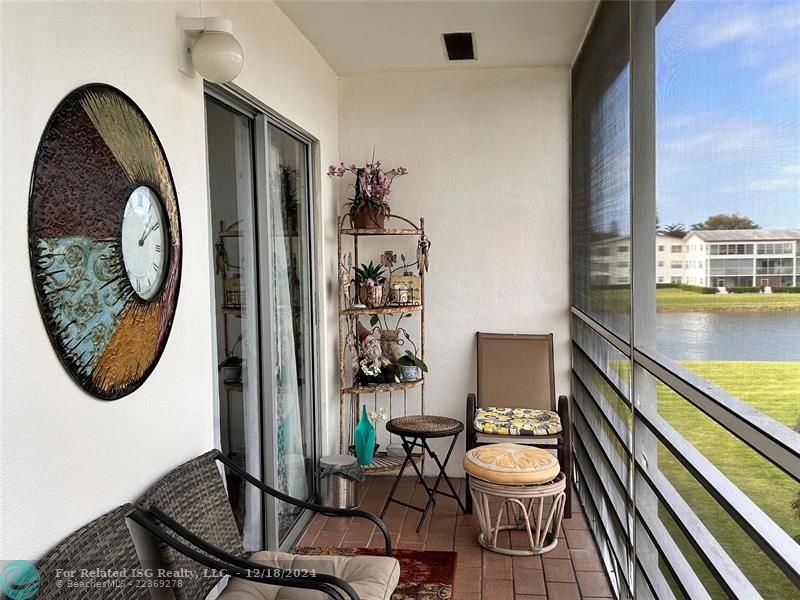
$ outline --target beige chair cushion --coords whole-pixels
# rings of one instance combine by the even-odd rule
[[[250,556],[250,560],[258,563],[277,567],[282,569],[314,571],[338,577],[351,584],[362,600],[389,600],[398,583],[400,575],[399,562],[394,558],[379,556],[325,556],[319,555],[309,556],[267,551],[261,551]],[[220,597],[226,600],[330,600],[330,596],[313,590],[293,588],[285,588],[232,578]]]
[[[463,462],[464,469],[470,475],[491,483],[524,485],[545,483],[553,480],[560,472],[560,466],[556,457],[548,451],[543,449],[511,443],[499,443],[476,447],[465,454]]]

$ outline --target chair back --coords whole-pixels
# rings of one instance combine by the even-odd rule
[[[106,513],[77,530],[61,541],[36,564],[39,574],[39,592],[30,597],[39,600],[151,600],[150,591],[145,586],[116,587],[99,585],[107,581],[111,583],[116,580],[115,572],[133,572],[141,567],[126,519],[132,508],[129,503]],[[80,569],[98,569],[96,576],[91,575],[81,576]],[[118,578],[121,583],[132,582],[132,578]]]
[[[477,332],[477,339],[477,398],[478,406],[490,406],[508,408],[531,408],[549,410],[555,410],[554,362],[553,357],[553,334],[502,334]]]
[[[146,491],[136,504],[144,510],[156,507],[187,529],[210,544],[238,557],[244,557],[245,553],[240,532],[236,523],[216,460],[218,451],[212,450],[173,469]],[[173,588],[176,600],[202,600],[218,582],[220,578],[199,576],[195,578],[183,578],[181,586]],[[189,572],[200,574],[206,571],[205,567],[164,544],[159,542],[161,557],[167,568],[175,572],[185,569]]]

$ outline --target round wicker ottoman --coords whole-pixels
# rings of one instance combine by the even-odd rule
[[[481,531],[478,540],[481,546],[491,551],[509,555],[534,555],[548,552],[556,546],[558,533],[564,512],[566,479],[555,456],[546,450],[512,443],[500,443],[477,447],[466,453],[463,463],[464,469],[470,476],[470,489]],[[506,530],[522,530],[526,532],[529,548],[506,548],[498,545],[498,534]],[[493,506],[497,510],[496,517],[492,513]]]

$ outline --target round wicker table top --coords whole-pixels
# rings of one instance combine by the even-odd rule
[[[386,429],[391,433],[407,437],[411,436],[423,438],[428,438],[443,437],[455,435],[463,431],[464,427],[463,423],[455,419],[447,417],[431,415],[410,415],[392,419],[386,423]]]

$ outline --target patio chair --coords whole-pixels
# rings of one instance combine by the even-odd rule
[[[268,486],[243,470],[217,450],[212,450],[172,470],[143,494],[130,517],[157,540],[161,561],[170,572],[178,574],[199,572],[198,564],[232,576],[220,597],[229,600],[287,600],[291,599],[388,600],[399,579],[399,563],[393,558],[389,534],[382,521],[372,514],[353,509],[340,509],[322,506],[298,500]],[[218,462],[268,496],[320,514],[364,518],[374,523],[384,536],[386,556],[304,556],[268,550],[246,554],[223,483]],[[177,600],[202,600],[219,582],[222,576],[190,577],[177,578],[171,587]]]
[[[572,466],[571,437],[572,426],[571,407],[568,396],[555,397],[553,346],[553,334],[502,334],[477,332],[477,393],[467,395],[466,418],[467,428],[466,451],[481,445],[503,442],[531,445],[542,448],[556,449],[559,462],[567,480],[565,518],[571,518]],[[467,493],[466,512],[472,513],[472,498]]]
[[[101,574],[119,572],[132,573],[141,566],[125,519],[133,507],[128,504],[111,510],[75,531],[62,540],[35,564],[39,577],[32,571],[26,588],[21,582],[26,579],[24,574],[18,572],[15,587],[17,593],[13,595],[9,592],[8,598],[35,598],[39,600],[151,600],[150,591],[145,587],[112,588],[84,585],[91,583],[100,583],[113,577]],[[96,575],[82,575],[80,569],[96,569]],[[0,598],[7,598],[1,592]],[[38,592],[34,589],[38,584]]]
[[[151,550],[141,536],[135,535],[135,524],[129,527],[128,518],[156,530],[163,539],[169,537],[140,510],[126,503],[102,515],[64,538],[36,564],[36,571],[24,563],[16,567],[12,585],[15,593],[7,595],[0,594],[0,598],[34,598],[38,600],[139,600],[174,599],[168,587],[161,587],[156,569],[162,567],[160,561],[155,561]],[[177,539],[170,539],[170,543],[194,557],[204,567],[252,581],[299,587],[307,586],[307,582],[278,577],[270,577],[271,573],[264,573],[264,566],[254,563],[247,568],[240,562],[217,560],[196,550]],[[328,596],[341,600],[359,596],[337,594]],[[329,578],[320,580],[320,584],[337,579]]]

